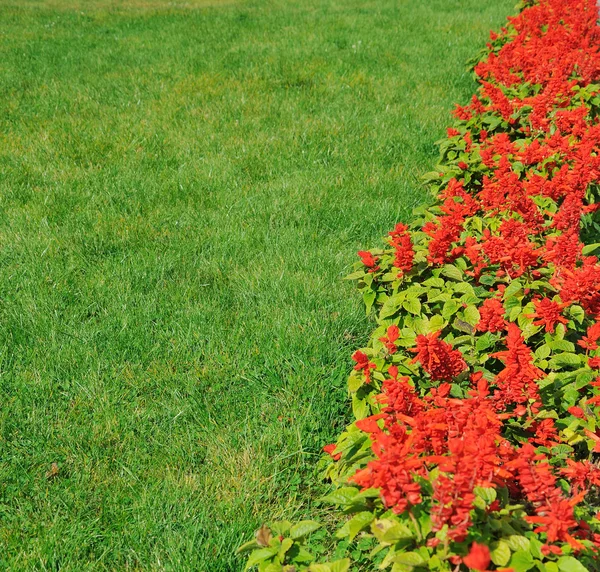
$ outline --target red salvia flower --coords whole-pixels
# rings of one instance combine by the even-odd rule
[[[480,316],[480,320],[476,326],[477,331],[488,332],[494,333],[506,329],[505,312],[503,304],[498,298],[490,298],[485,300],[479,310]]]
[[[337,447],[338,446],[334,443],[335,444],[330,444],[323,447],[323,451],[330,455],[332,459],[336,461],[340,459],[342,455],[341,453],[334,453]]]
[[[471,546],[469,553],[463,560],[464,564],[470,568],[479,572],[486,572],[491,562],[491,557],[489,548],[485,545],[474,542]]]
[[[424,370],[436,381],[450,381],[465,371],[467,367],[462,355],[459,350],[454,350],[450,344],[440,339],[441,331],[425,335],[419,335],[416,339],[417,347],[409,350],[417,354],[412,362],[420,362]]]
[[[397,325],[392,325],[387,328],[386,336],[379,338],[379,339],[385,346],[390,354],[395,353],[398,349],[395,343],[398,339],[400,334],[400,331]]]
[[[371,252],[367,251],[359,251],[358,254],[364,266],[368,268],[370,273],[375,272],[381,268],[377,265],[378,257],[374,256]]]
[[[582,339],[577,342],[579,346],[587,350],[595,350],[599,348],[597,343],[600,338],[600,321],[596,321],[592,326],[588,327],[586,336],[583,336]]]
[[[536,318],[533,323],[536,325],[543,325],[546,332],[554,333],[555,327],[558,323],[567,324],[568,320],[562,315],[562,310],[569,304],[560,304],[547,298],[533,300],[535,312],[527,317]]]
[[[363,352],[359,350],[353,354],[352,358],[356,363],[353,370],[359,371],[363,371],[364,373],[366,383],[371,383],[371,370],[376,368],[376,364],[370,362],[368,356]]]
[[[404,272],[408,272],[412,269],[414,256],[414,250],[410,234],[407,226],[401,223],[398,223],[393,231],[389,232],[390,242],[394,248],[395,252],[394,266]]]
[[[544,376],[543,372],[533,365],[533,358],[531,350],[525,344],[519,328],[515,323],[507,323],[506,350],[491,355],[503,361],[505,368],[496,376],[495,383],[498,388],[495,394],[496,400],[504,406],[510,404],[523,404],[530,400],[539,401],[539,395],[536,381]]]

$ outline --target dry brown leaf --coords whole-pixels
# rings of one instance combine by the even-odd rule
[[[59,472],[59,468],[57,463],[53,462],[49,471],[47,471],[45,475],[47,479],[52,479],[58,476]]]
[[[270,541],[272,538],[272,534],[270,530],[267,526],[263,524],[255,533],[255,537],[258,544],[264,547],[268,546]]]

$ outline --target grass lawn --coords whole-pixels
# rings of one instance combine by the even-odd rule
[[[231,1],[0,0],[0,568],[13,570],[190,569],[212,572],[241,569],[232,552],[266,518],[308,514],[319,485],[314,466],[322,448],[346,423],[345,378],[351,366],[349,356],[370,331],[354,286],[342,281],[359,248],[368,248],[426,198],[417,177],[432,167],[454,101],[466,102],[475,87],[464,66],[511,11],[514,0],[313,0]]]

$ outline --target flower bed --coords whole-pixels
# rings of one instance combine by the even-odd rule
[[[263,571],[389,569],[395,572],[427,570],[528,570],[573,572],[600,569],[600,496],[600,265],[594,253],[600,240],[600,84],[600,31],[595,0],[541,0],[522,4],[519,14],[492,38],[474,71],[481,86],[469,105],[455,108],[456,122],[441,145],[441,163],[426,178],[438,200],[421,211],[410,225],[398,224],[380,249],[360,252],[361,261],[354,275],[369,313],[374,313],[377,326],[367,347],[356,352],[349,385],[355,422],[326,450],[333,459],[326,473],[336,487],[325,499],[347,516],[336,534],[329,563],[314,564],[306,539],[318,526],[315,522],[277,523],[262,529],[256,539],[243,547],[255,549],[248,562]]]

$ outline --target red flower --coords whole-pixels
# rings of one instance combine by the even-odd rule
[[[587,331],[587,335],[582,337],[582,339],[577,342],[579,346],[587,350],[595,350],[599,348],[597,342],[600,337],[600,321],[596,321],[592,326],[588,327]]]
[[[572,302],[579,303],[590,316],[600,316],[600,266],[595,258],[584,258],[582,266],[572,270],[562,269],[560,274],[555,275],[551,283],[560,289],[560,298],[565,302]]]
[[[588,358],[588,364],[590,368],[595,369],[600,369],[600,356],[592,358]]]
[[[374,272],[380,269],[377,265],[378,257],[375,257],[371,252],[367,251],[359,251],[358,254],[364,266],[370,269],[369,272]]]
[[[387,328],[387,335],[378,339],[385,345],[385,346],[390,354],[395,353],[398,349],[394,342],[398,340],[400,333],[400,331],[397,325],[392,325]]]
[[[367,433],[379,433],[381,430],[376,421],[386,416],[383,414],[379,414],[373,416],[362,419],[355,422],[356,427],[360,430]]]
[[[460,351],[452,348],[451,344],[439,339],[441,331],[425,335],[419,335],[416,339],[417,347],[409,350],[417,354],[412,362],[420,362],[424,370],[429,373],[433,380],[440,381],[450,381],[467,369],[467,366]]]
[[[490,551],[489,548],[485,545],[474,542],[472,545],[468,555],[463,560],[464,564],[470,568],[477,571],[486,572],[491,561]]]
[[[567,544],[576,552],[585,546],[600,555],[600,535],[589,517],[594,498],[584,499],[587,492],[600,486],[600,470],[583,458],[586,443],[600,453],[600,429],[575,420],[570,426],[582,442],[568,459],[543,453],[567,442],[563,428],[575,417],[587,421],[600,407],[600,378],[586,384],[586,374],[577,377],[578,405],[570,407],[551,394],[552,382],[540,393],[540,382],[547,373],[535,367],[533,349],[550,343],[558,324],[568,325],[565,309],[570,304],[581,306],[586,316],[574,316],[569,341],[579,334],[578,346],[591,369],[600,370],[600,266],[598,258],[584,254],[581,232],[583,216],[597,211],[595,187],[600,179],[600,127],[589,96],[600,81],[600,30],[595,0],[531,0],[492,43],[487,57],[475,67],[482,87],[470,103],[455,110],[461,122],[448,130],[446,168],[456,164],[464,173],[449,180],[439,193],[437,203],[425,211],[421,228],[411,233],[406,225],[398,223],[387,239],[394,252],[382,260],[368,252],[359,253],[369,271],[397,272],[415,285],[431,277],[422,317],[430,319],[438,299],[439,278],[457,279],[448,270],[434,267],[451,263],[461,270],[480,299],[488,289],[495,294],[479,306],[480,319],[474,334],[476,342],[480,331],[500,334],[469,351],[469,363],[478,364],[464,398],[457,398],[455,379],[468,369],[464,354],[442,339],[442,332],[417,336],[414,359],[439,387],[431,387],[430,379],[398,377],[402,356],[389,357],[398,351],[399,327],[390,325],[380,340],[388,350],[380,369],[385,375],[381,392],[372,402],[382,413],[357,421],[355,427],[369,435],[372,459],[350,479],[363,488],[377,487],[385,507],[399,514],[418,504],[430,511],[432,534],[443,530],[446,541],[463,543],[480,537],[474,527],[475,487],[508,488],[510,501],[520,504],[544,545],[541,551],[555,561]],[[524,275],[523,305],[531,300],[534,310],[528,317],[545,331],[526,340],[517,323],[509,321],[501,297],[512,280]],[[474,542],[465,558],[451,552],[447,562],[482,572],[493,566],[488,546]],[[364,352],[354,353],[355,366],[369,384],[375,366]],[[390,297],[406,289],[407,284],[382,280],[378,287]],[[497,337],[505,349],[488,355],[487,344]],[[506,509],[503,494],[486,511]],[[470,294],[457,287],[464,304],[472,303]],[[422,543],[434,547],[442,540],[431,536]],[[439,186],[449,171],[437,169]],[[472,130],[474,125],[489,125],[489,131]],[[405,326],[418,328],[410,317]],[[583,336],[581,323],[589,326]]]
[[[480,320],[476,326],[476,330],[483,332],[489,331],[489,332],[494,333],[506,329],[505,312],[504,307],[501,301],[496,298],[490,298],[485,300],[479,310],[480,316]]]
[[[527,270],[538,265],[538,259],[540,252],[528,237],[529,230],[524,223],[511,218],[505,221],[500,225],[499,234],[493,236],[487,228],[484,232],[483,250],[492,264],[498,264],[502,270],[502,274],[506,273],[512,278],[520,276]]]
[[[541,551],[544,556],[548,556],[552,554],[559,556],[563,555],[563,553],[562,549],[557,546],[549,544],[545,544],[541,547]]]
[[[371,370],[376,368],[376,365],[374,363],[370,362],[368,356],[363,352],[359,350],[355,352],[352,356],[352,358],[356,363],[353,370],[360,371],[364,371],[365,383],[371,383]]]
[[[340,459],[342,455],[343,454],[339,453],[335,454],[334,451],[336,450],[337,446],[335,443],[334,444],[330,444],[323,447],[323,451],[330,455],[332,459],[336,461]]]
[[[568,408],[568,412],[575,416],[576,417],[583,419],[586,417],[584,411],[580,407],[576,406],[573,406]]]
[[[510,322],[507,326],[508,332],[506,338],[507,351],[493,353],[492,357],[498,358],[505,364],[505,368],[497,375],[495,382],[498,387],[495,397],[499,404],[521,404],[526,403],[531,399],[539,402],[539,395],[536,381],[544,376],[543,372],[533,365],[533,358],[531,350],[525,344],[519,328],[516,324]]]
[[[401,223],[398,223],[393,231],[389,233],[391,245],[395,248],[395,255],[394,266],[404,272],[408,272],[412,269],[414,256],[414,250],[410,234],[407,226]]]
[[[532,318],[536,318],[538,319],[533,321],[534,325],[543,325],[546,332],[554,333],[555,327],[557,323],[567,324],[568,321],[561,313],[563,309],[568,304],[560,304],[547,298],[533,300],[535,312],[527,317]]]

